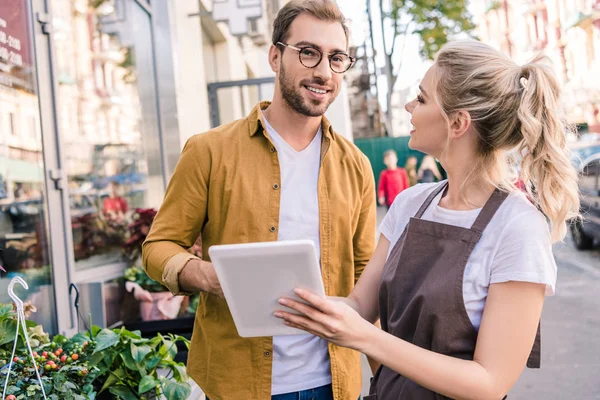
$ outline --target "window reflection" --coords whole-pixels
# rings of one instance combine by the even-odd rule
[[[0,1],[0,262],[7,272],[0,280],[0,302],[6,303],[10,301],[7,294],[7,287],[11,278],[18,275],[27,281],[30,289],[26,291],[18,290],[18,294],[36,307],[38,311],[31,318],[44,325],[48,331],[53,331],[55,324],[54,300],[45,219],[46,212],[43,156],[38,99],[35,78],[35,67],[28,0]]]
[[[148,192],[153,180],[148,173],[148,150],[158,139],[158,133],[146,128],[144,117],[145,107],[140,96],[140,85],[153,86],[153,82],[138,74],[142,54],[137,53],[135,42],[127,42],[128,29],[139,29],[132,16],[126,12],[129,3],[124,1],[54,0],[53,5],[54,43],[57,57],[60,134],[65,157],[69,186],[74,254],[77,268],[93,267],[122,261],[121,251],[125,238],[127,225],[135,208],[157,206],[150,203],[150,198],[161,197]],[[151,31],[135,33],[146,41],[151,37]]]

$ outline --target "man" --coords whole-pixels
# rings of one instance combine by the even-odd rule
[[[213,267],[206,256],[211,245],[298,239],[312,239],[319,253],[325,292],[330,296],[348,296],[374,250],[376,214],[374,178],[367,158],[352,144],[336,133],[323,115],[340,90],[344,73],[354,62],[348,55],[348,35],[343,16],[332,0],[292,0],[279,13],[274,24],[273,44],[269,52],[269,62],[277,77],[273,101],[258,104],[248,117],[192,137],[185,146],[161,207],[143,248],[144,265],[150,277],[163,282],[173,293],[201,293],[188,361],[188,372],[212,400],[264,400],[311,394],[316,399],[357,400],[361,386],[359,353],[328,344],[313,335],[253,338],[242,338],[238,335]],[[201,233],[203,261],[185,251]]]

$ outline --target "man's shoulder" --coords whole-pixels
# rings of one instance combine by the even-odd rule
[[[229,145],[233,144],[232,141],[235,142],[242,140],[247,140],[251,137],[248,132],[248,123],[247,118],[242,118],[219,126],[211,129],[205,132],[199,133],[192,136],[188,139],[188,145],[196,147],[201,147],[218,148],[225,145]]]

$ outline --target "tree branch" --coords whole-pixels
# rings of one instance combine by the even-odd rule
[[[379,7],[381,23],[380,25],[381,29],[384,52],[386,55],[387,53],[385,29],[385,20],[386,18],[384,14],[383,5],[383,0],[379,0]]]
[[[406,44],[408,31],[411,24],[411,22],[408,22],[405,27],[404,30],[401,35],[404,37],[400,54],[401,55],[400,62],[395,72],[393,68],[392,69],[392,75],[394,79],[394,84],[399,73],[403,63],[403,59],[402,55],[403,55]]]
[[[395,50],[396,42],[398,35],[398,17],[397,15],[394,21],[394,27],[393,25],[394,30],[393,39],[391,47],[389,54],[389,55],[391,59],[393,55]]]

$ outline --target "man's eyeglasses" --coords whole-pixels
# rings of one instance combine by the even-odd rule
[[[328,57],[330,67],[333,72],[340,74],[345,72],[351,68],[355,62],[355,58],[348,55],[348,54],[341,52],[331,53],[323,52],[317,48],[312,46],[297,47],[280,42],[276,44],[289,48],[298,52],[300,63],[307,68],[315,68],[320,64],[324,54]]]

